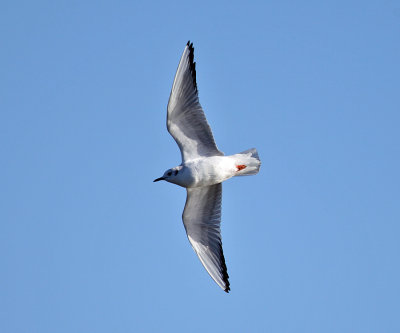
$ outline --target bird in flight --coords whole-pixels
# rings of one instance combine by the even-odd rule
[[[227,294],[230,289],[229,277],[223,253],[220,228],[221,216],[222,182],[234,176],[254,175],[258,173],[261,163],[256,149],[253,148],[234,155],[226,156],[217,148],[213,135],[199,101],[196,79],[196,67],[193,44],[189,41],[186,46],[181,57],[174,80],[167,108],[167,129],[180,148],[182,160],[180,165],[167,170],[162,177],[155,179],[154,182],[162,180],[184,187],[187,191],[187,198],[182,216],[183,222],[189,241],[204,267],[212,278]]]

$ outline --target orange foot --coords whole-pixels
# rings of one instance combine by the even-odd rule
[[[236,165],[237,171],[240,171],[246,168],[248,166],[244,165]]]

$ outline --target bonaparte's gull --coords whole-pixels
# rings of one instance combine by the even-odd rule
[[[181,150],[182,163],[178,166],[167,170],[162,177],[155,179],[154,182],[162,180],[187,188],[187,198],[182,217],[189,241],[204,267],[217,284],[227,293],[230,289],[229,277],[223,253],[220,229],[221,215],[222,182],[234,176],[253,175],[258,173],[261,164],[256,148],[250,149],[238,154],[226,156],[217,148],[214,138],[199,101],[196,79],[193,44],[188,41],[180,60],[169,99],[167,110],[167,128]]]

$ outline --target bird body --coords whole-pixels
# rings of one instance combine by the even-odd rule
[[[187,198],[182,217],[185,229],[189,240],[204,267],[217,284],[228,293],[230,289],[230,284],[222,248],[220,225],[221,219],[222,182],[234,176],[253,175],[258,173],[261,164],[256,148],[250,149],[238,154],[226,156],[217,148],[210,128],[198,99],[193,43],[188,42],[183,53],[176,73],[167,108],[167,129],[177,143],[181,151],[182,162],[179,166],[166,170],[163,176],[153,181],[163,180],[187,188]]]
[[[218,184],[232,177],[237,176],[249,175],[258,170],[260,162],[254,155],[257,152],[255,151],[250,151],[228,156],[215,156],[199,158],[187,161],[176,167],[166,171],[162,179],[180,186],[187,188],[203,187]],[[171,172],[169,176],[167,174]]]

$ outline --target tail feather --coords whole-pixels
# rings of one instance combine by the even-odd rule
[[[254,148],[252,148],[235,155],[234,155],[237,164],[240,165],[245,165],[246,167],[242,169],[237,172],[237,176],[252,175],[258,174],[261,164],[257,150]]]

